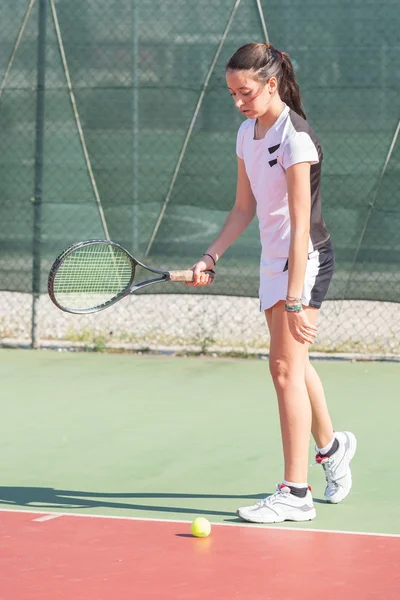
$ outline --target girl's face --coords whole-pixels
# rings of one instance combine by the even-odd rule
[[[226,80],[229,91],[234,100],[236,107],[248,118],[255,118],[260,117],[266,113],[269,107],[271,101],[277,89],[277,81],[274,76],[265,84],[256,81],[250,77],[250,71],[233,71],[231,70],[226,72]]]

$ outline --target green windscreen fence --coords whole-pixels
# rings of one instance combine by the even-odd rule
[[[333,239],[338,265],[329,298],[399,301],[400,294],[400,146],[399,137],[400,95],[399,0],[312,1],[308,0],[119,0],[4,0],[0,5],[0,289],[10,292],[37,292],[40,272],[40,290],[45,292],[49,265],[64,247],[77,240],[111,237],[143,260],[160,267],[179,268],[191,266],[218,231],[234,201],[236,177],[235,140],[242,118],[235,108],[226,88],[224,71],[227,59],[243,42],[268,40],[292,56],[308,119],[323,144],[323,212]],[[220,260],[218,285],[206,289],[208,294],[257,296],[260,246],[256,221]],[[157,291],[172,291],[167,285]]]

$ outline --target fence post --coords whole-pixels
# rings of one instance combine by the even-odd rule
[[[137,257],[139,250],[139,201],[138,186],[139,164],[139,79],[138,74],[139,62],[138,58],[139,50],[139,33],[138,18],[139,4],[138,0],[133,0],[132,7],[132,102],[132,254]]]
[[[35,121],[36,125],[34,169],[33,224],[33,255],[32,278],[32,317],[31,344],[33,348],[39,347],[38,325],[40,292],[41,266],[41,231],[42,209],[44,153],[44,115],[45,93],[45,58],[46,38],[47,0],[38,0],[38,34],[37,67],[36,106],[36,117]]]

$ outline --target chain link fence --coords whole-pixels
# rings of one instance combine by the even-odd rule
[[[400,322],[397,303],[400,297],[400,147],[399,140],[400,93],[399,10],[394,0],[362,0],[329,2],[260,0],[84,0],[6,0],[0,4],[0,193],[0,334],[3,344],[102,348],[157,349],[203,352],[263,353],[268,347],[268,335],[257,301],[260,243],[255,222],[219,261],[217,283],[203,291],[167,284],[130,298],[101,314],[80,316],[63,314],[52,305],[46,294],[47,273],[55,257],[70,243],[85,239],[110,237],[146,263],[162,268],[186,268],[196,261],[220,228],[234,200],[236,173],[235,140],[241,118],[226,91],[224,65],[231,54],[244,42],[268,40],[292,56],[308,117],[325,150],[322,187],[324,215],[334,242],[338,264],[327,302],[322,306],[317,352],[344,352],[390,356],[400,354]]]

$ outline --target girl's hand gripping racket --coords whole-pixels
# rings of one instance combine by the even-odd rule
[[[175,271],[163,271],[146,266],[136,259],[126,250],[118,244],[110,241],[102,240],[91,240],[74,244],[67,248],[55,261],[51,268],[48,279],[48,292],[51,299],[56,306],[66,312],[79,314],[96,312],[107,308],[127,296],[151,284],[169,281],[174,282],[193,282],[193,270]],[[134,284],[135,270],[137,265],[160,276]],[[215,276],[214,271],[205,271],[213,280]]]

